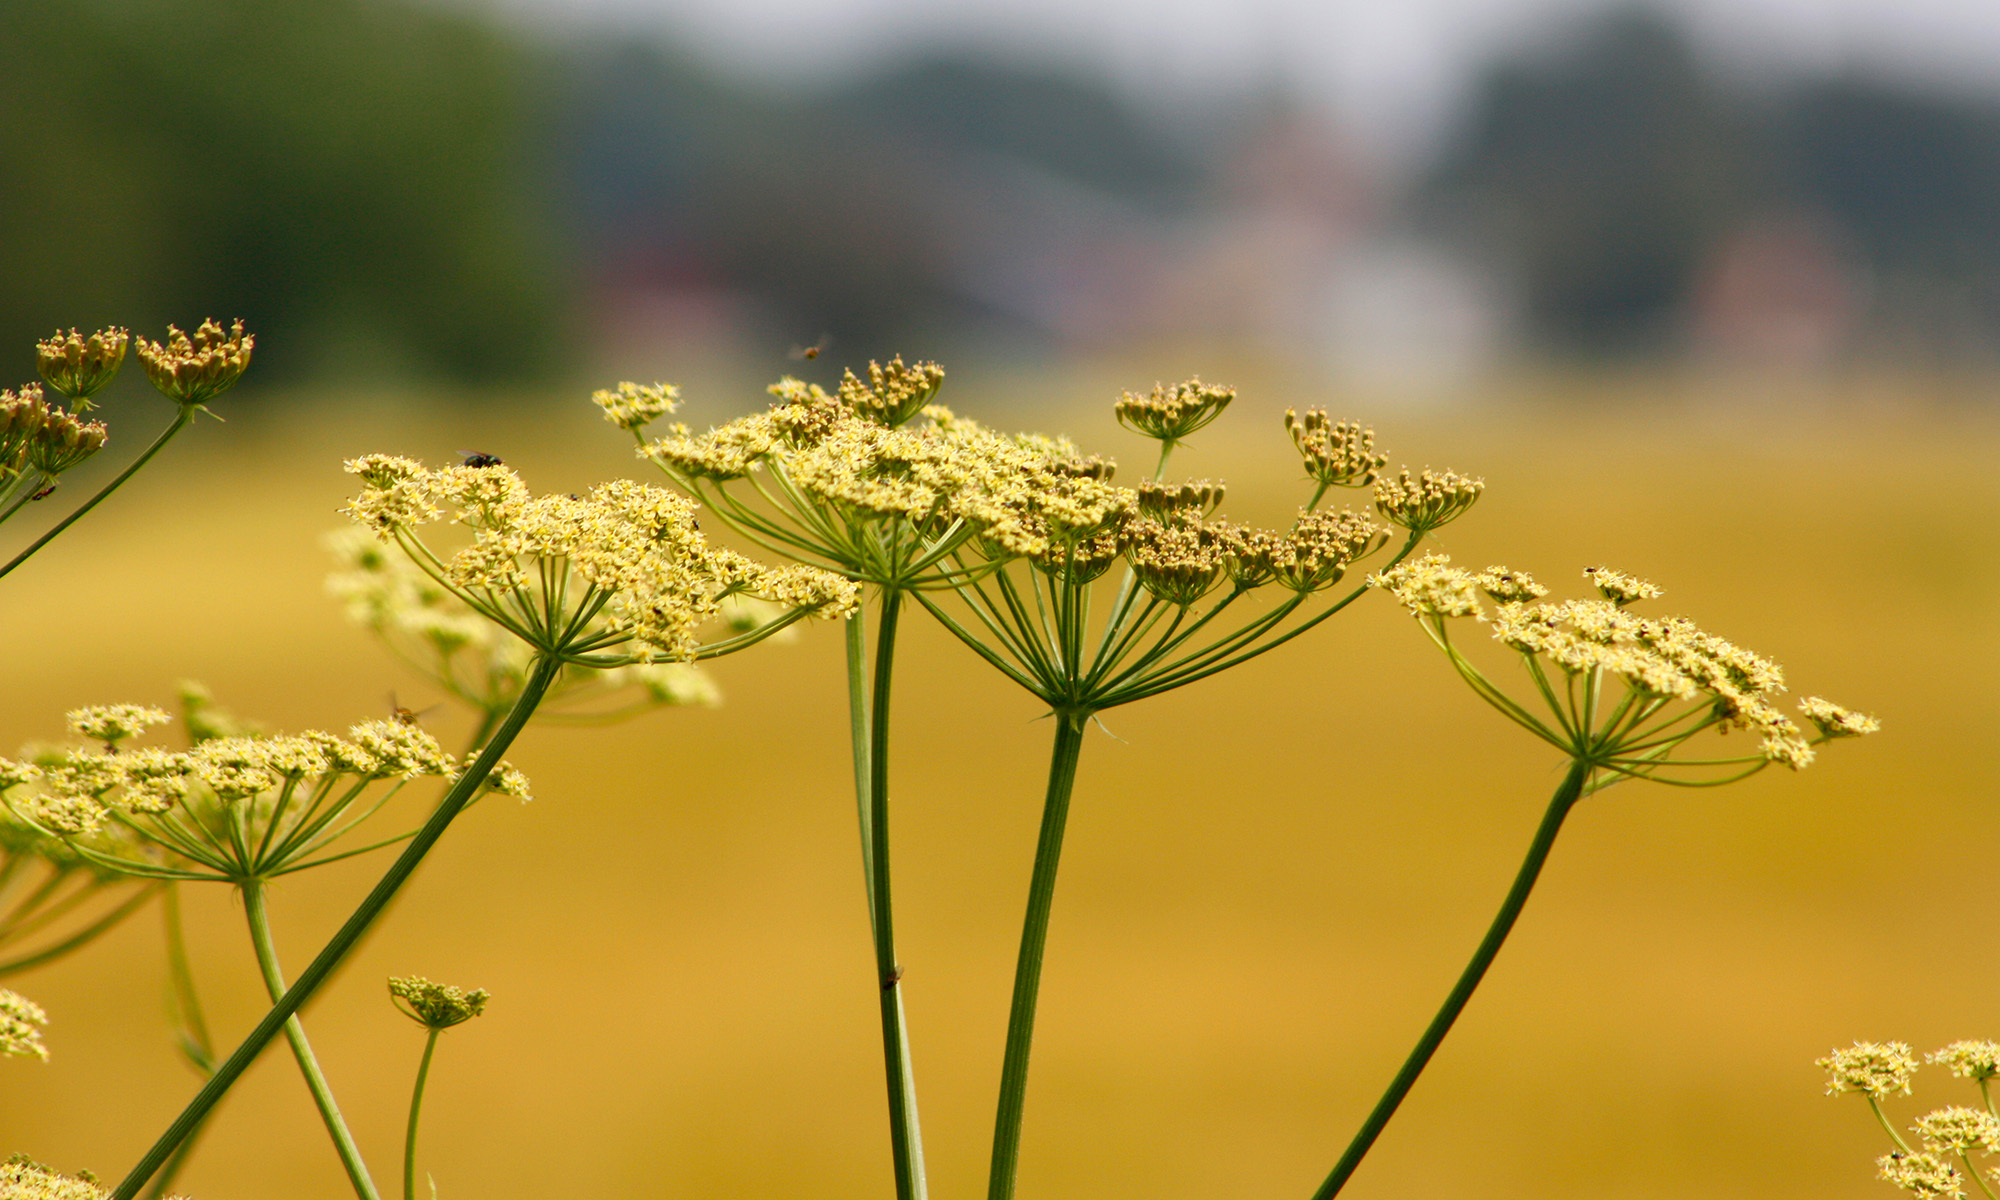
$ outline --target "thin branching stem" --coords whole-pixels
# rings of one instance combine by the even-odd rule
[[[181,406],[174,419],[146,450],[103,488],[0,568],[0,578],[9,574],[117,490],[144,466],[194,419],[198,406]]]
[[[439,1028],[430,1028],[416,1077],[407,1121],[403,1171],[403,1200],[415,1200],[414,1183],[416,1149],[420,1115],[426,1081],[440,1032]]]

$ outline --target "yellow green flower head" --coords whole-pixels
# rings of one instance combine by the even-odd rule
[[[58,475],[76,466],[102,449],[108,438],[108,428],[101,422],[81,421],[74,416],[59,409],[49,409],[46,420],[25,446],[25,461],[28,466],[49,475]]]
[[[0,988],[0,1056],[31,1056],[46,1061],[49,1055],[42,1039],[42,1028],[47,1022],[47,1015],[40,1006],[11,990]],[[0,1184],[5,1180],[4,1168],[0,1168]],[[0,1198],[8,1194],[0,1190]]]
[[[845,372],[837,390],[837,399],[850,410],[883,426],[894,427],[904,424],[926,407],[940,390],[945,376],[944,369],[935,362],[924,361],[907,366],[899,355],[886,366],[870,361],[866,384],[851,372]]]
[[[1271,561],[1273,578],[1280,584],[1296,592],[1309,593],[1338,583],[1349,564],[1381,547],[1380,528],[1365,515],[1344,509],[1302,511],[1289,532],[1281,538]]]
[[[348,742],[362,753],[342,766],[376,778],[450,775],[457,769],[452,756],[445,752],[434,737],[417,725],[397,720],[374,720],[355,725],[348,731]]]
[[[1479,604],[1477,577],[1451,566],[1449,555],[1430,554],[1370,576],[1367,582],[1371,586],[1389,590],[1414,616],[1443,618],[1466,617],[1483,618],[1484,614]]]
[[[659,417],[675,411],[679,403],[679,389],[675,385],[660,383],[641,385],[631,382],[621,382],[613,389],[595,391],[590,398],[604,413],[607,420],[622,429],[636,431]]]
[[[38,342],[36,348],[38,369],[48,385],[80,406],[114,380],[123,362],[129,338],[126,329],[111,327],[84,337],[74,328]]]
[[[503,761],[497,765],[489,778],[487,787],[493,792],[513,797],[525,802],[533,799],[530,782],[526,776],[507,762]]]
[[[482,1014],[490,995],[483,988],[467,992],[452,986],[435,983],[422,977],[393,977],[388,980],[388,990],[400,1011],[428,1029],[442,1030],[465,1022]]]
[[[1663,589],[1648,581],[1604,567],[1589,567],[1584,570],[1585,577],[1590,580],[1604,598],[1621,607],[1640,600],[1657,598],[1663,594]]]
[[[1503,603],[1520,603],[1536,600],[1548,595],[1549,589],[1535,581],[1527,572],[1512,570],[1503,566],[1491,566],[1476,577],[1477,586],[1494,600]]]
[[[1919,1118],[1912,1128],[1922,1139],[1927,1149],[1934,1153],[1967,1154],[1975,1148],[1990,1152],[2000,1149],[2000,1118],[1985,1111],[1952,1105]]]
[[[2000,1077],[2000,1043],[1990,1041],[1960,1040],[1926,1056],[1928,1062],[1945,1066],[1956,1076],[1985,1081]]]
[[[16,1154],[0,1164],[0,1200],[104,1200],[112,1194],[109,1190],[99,1185],[95,1177],[86,1171],[74,1177],[60,1174],[22,1154]],[[186,1200],[176,1195],[167,1200]]]
[[[27,449],[38,437],[50,418],[50,409],[44,400],[41,386],[27,383],[18,392],[0,389],[0,469],[9,472],[19,471]]]
[[[1195,603],[1224,577],[1225,550],[1215,531],[1194,520],[1165,523],[1150,517],[1143,517],[1125,529],[1126,555],[1140,586],[1167,603],[1185,606]]]
[[[1376,451],[1373,430],[1352,422],[1332,422],[1324,409],[1312,408],[1302,416],[1289,408],[1284,415],[1285,427],[1303,460],[1308,477],[1326,486],[1359,487],[1374,483],[1388,459]]]
[[[150,706],[130,704],[84,707],[66,714],[66,722],[70,732],[93,741],[101,742],[113,749],[121,742],[139,735],[149,728],[171,722],[173,717],[163,710]]]
[[[237,382],[250,364],[255,338],[245,333],[241,319],[236,321],[226,330],[213,320],[204,320],[192,336],[171,325],[165,343],[136,338],[136,352],[152,384],[163,394],[185,408],[201,405],[228,390]]]
[[[1956,1168],[1929,1153],[1910,1154],[1892,1153],[1878,1159],[1879,1176],[1922,1200],[1964,1200],[1963,1175]]]
[[[1203,384],[1197,377],[1174,385],[1156,384],[1148,395],[1124,392],[1113,408],[1118,421],[1133,432],[1165,442],[1178,442],[1209,424],[1225,410],[1235,397],[1234,388]]]
[[[0,757],[0,794],[21,785],[41,779],[44,773],[41,767],[31,762],[20,762]]]
[[[1878,1043],[1856,1042],[1851,1048],[1833,1050],[1830,1055],[1816,1062],[1829,1073],[1828,1094],[1857,1092],[1878,1100],[1894,1095],[1910,1093],[1910,1081],[1918,1065],[1910,1046],[1902,1042]]]
[[[1851,711],[1818,697],[1806,697],[1799,705],[1800,711],[1825,740],[1861,736],[1879,731],[1879,722],[1873,717]]]
[[[1464,513],[1476,502],[1483,490],[1483,480],[1462,476],[1450,471],[1433,471],[1428,468],[1414,477],[1406,467],[1396,475],[1380,477],[1375,484],[1376,509],[1392,523],[1415,532],[1428,532],[1444,526]]]
[[[1167,519],[1188,515],[1205,517],[1213,513],[1223,501],[1226,490],[1223,484],[1203,479],[1176,484],[1168,484],[1155,481],[1142,481],[1136,489],[1139,512],[1157,519]]]

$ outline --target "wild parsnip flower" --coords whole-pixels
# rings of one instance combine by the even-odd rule
[[[1879,1176],[1922,1200],[1964,1200],[1964,1178],[1957,1168],[1931,1154],[1893,1152],[1878,1159]]]
[[[2000,1118],[1986,1111],[1951,1105],[1918,1119],[1913,1128],[1931,1152],[1965,1155],[1977,1148],[1991,1153],[2000,1149]]]
[[[50,1057],[42,1038],[42,1028],[47,1022],[46,1012],[38,1005],[17,993],[0,987],[0,1056],[35,1057],[45,1061]],[[0,1184],[5,1182],[4,1169],[0,1169]],[[0,1200],[8,1194],[0,1189]]]
[[[1851,1048],[1833,1050],[1828,1057],[1817,1060],[1817,1064],[1829,1072],[1827,1094],[1860,1093],[1878,1101],[1896,1094],[1910,1095],[1910,1082],[1918,1066],[1910,1046],[1902,1042],[1874,1043],[1857,1041]]]
[[[1226,548],[1216,531],[1192,519],[1170,522],[1144,517],[1125,530],[1125,554],[1141,587],[1166,602],[1183,608],[1194,603],[1208,593],[1224,577]]]
[[[38,369],[51,388],[64,395],[80,407],[87,407],[87,400],[114,380],[123,362],[130,336],[124,328],[113,327],[94,332],[86,339],[74,328],[38,342],[36,348]]]
[[[243,322],[238,319],[226,330],[214,320],[204,320],[191,337],[171,324],[166,342],[153,342],[143,337],[135,339],[136,354],[155,388],[185,409],[200,406],[225,392],[239,380],[250,363],[255,341],[254,335],[245,334]]]
[[[679,403],[679,388],[662,382],[644,386],[631,382],[620,382],[615,389],[601,389],[594,392],[591,399],[604,413],[607,420],[622,429],[635,432],[660,417],[676,410]]]
[[[104,744],[107,749],[115,749],[120,742],[136,736],[153,727],[171,722],[174,718],[163,710],[147,705],[120,704],[89,707],[72,711],[65,716],[70,733]]]
[[[106,1200],[111,1191],[99,1185],[95,1177],[85,1171],[74,1177],[62,1174],[21,1154],[16,1154],[0,1164],[0,1200]],[[186,1200],[180,1196],[168,1200]]]
[[[1388,460],[1375,449],[1374,431],[1354,422],[1331,422],[1325,409],[1311,408],[1303,416],[1287,408],[1284,419],[1285,427],[1304,462],[1307,476],[1325,487],[1361,487],[1374,483]]]
[[[1463,514],[1476,502],[1484,488],[1483,480],[1462,476],[1450,471],[1434,471],[1427,469],[1413,477],[1406,467],[1396,475],[1380,477],[1375,484],[1376,509],[1390,522],[1416,533],[1428,533],[1444,526]]]
[[[1224,484],[1203,479],[1171,484],[1154,481],[1141,481],[1135,490],[1140,514],[1157,519],[1171,519],[1185,516],[1204,517],[1211,516],[1223,501],[1226,491]]]
[[[923,361],[907,366],[898,355],[886,366],[870,361],[868,368],[868,380],[864,383],[850,371],[845,372],[837,390],[837,399],[851,411],[887,427],[901,426],[922,411],[941,389],[945,375],[943,368],[934,362]]]
[[[533,495],[512,471],[502,466],[427,468],[406,458],[370,454],[347,465],[367,486],[345,509],[359,524],[398,546],[414,565],[464,605],[542,652],[563,654],[566,661],[593,667],[644,661],[687,661],[705,653],[697,634],[702,623],[722,616],[724,601],[743,594],[782,604],[786,622],[804,616],[840,617],[854,606],[854,585],[826,572],[803,567],[763,567],[737,553],[709,546],[695,523],[693,503],[663,489],[626,481],[603,484],[586,496]],[[472,539],[447,555],[424,543],[418,531],[448,510]]]
[[[1134,432],[1167,443],[1180,442],[1215,420],[1235,398],[1235,389],[1228,387],[1203,384],[1198,377],[1172,385],[1156,384],[1148,395],[1125,392],[1113,407],[1118,422]]]
[[[422,977],[391,977],[388,981],[388,989],[398,1009],[424,1027],[434,1030],[447,1029],[481,1015],[490,996],[484,989],[464,991],[454,986],[439,984]]]
[[[1526,572],[1511,570],[1503,566],[1491,566],[1474,578],[1478,587],[1495,601],[1505,603],[1527,602],[1548,596],[1548,588],[1538,583]]]
[[[38,439],[44,426],[48,423],[51,411],[45,401],[41,387],[35,384],[26,384],[18,392],[0,389],[0,470],[17,475],[25,462],[28,447]]]
[[[1648,581],[1604,567],[1586,567],[1584,573],[1604,598],[1622,608],[1637,601],[1657,598],[1665,593],[1660,587]]]
[[[1853,712],[1817,697],[1807,697],[1801,701],[1799,708],[1808,721],[1827,739],[1861,736],[1879,731],[1879,722],[1873,717]]]
[[[1369,582],[1391,590],[1418,619],[1477,692],[1510,718],[1578,758],[1622,775],[1700,786],[1725,782],[1774,762],[1801,769],[1814,759],[1813,746],[1833,735],[1810,738],[1773,703],[1784,688],[1784,674],[1774,663],[1699,628],[1684,617],[1647,618],[1626,610],[1622,600],[1502,601],[1489,619],[1478,605],[1478,590],[1527,596],[1540,587],[1518,573],[1493,569],[1478,577],[1450,566],[1447,556],[1431,555],[1375,576]],[[1494,640],[1519,654],[1537,686],[1532,700],[1518,703],[1477,669],[1453,643],[1447,621],[1465,616],[1488,624]],[[1661,773],[1676,764],[1670,755],[1696,733],[1709,728],[1749,730],[1761,742],[1757,755],[1705,761],[1725,773],[1675,779]],[[1607,586],[1620,595],[1652,586],[1620,576]],[[1848,713],[1843,727],[1861,732],[1873,727],[1872,719]],[[1803,711],[1829,719],[1835,708],[1820,700]],[[1550,720],[1532,714],[1536,707],[1547,707]],[[1588,573],[1603,586],[1606,571]]]
[[[1982,1082],[2000,1077],[2000,1043],[1990,1041],[1960,1040],[1926,1056],[1929,1062],[1946,1066],[1953,1075]]]
[[[48,410],[46,418],[25,447],[25,465],[48,476],[57,476],[73,468],[102,449],[108,438],[108,428],[101,422],[81,421],[71,414],[53,408]]]

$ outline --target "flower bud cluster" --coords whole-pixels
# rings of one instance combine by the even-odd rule
[[[74,328],[38,342],[36,348],[38,370],[50,387],[80,407],[87,407],[87,401],[113,381],[123,363],[129,339],[129,333],[123,328],[113,327],[97,331],[85,338]]]
[[[1375,482],[1388,459],[1376,451],[1373,430],[1352,422],[1332,422],[1324,409],[1312,408],[1302,415],[1288,408],[1284,418],[1285,427],[1304,462],[1307,476],[1325,486],[1362,487]]]
[[[388,981],[388,989],[397,1008],[416,1022],[431,1030],[447,1029],[481,1015],[490,996],[484,989],[464,991],[454,986],[435,983],[424,977],[391,977]]]
[[[1462,476],[1450,471],[1425,470],[1413,477],[1406,467],[1396,475],[1382,477],[1375,484],[1376,509],[1391,523],[1418,533],[1433,531],[1455,520],[1476,502],[1485,487],[1482,480]]]
[[[86,460],[105,445],[108,433],[104,423],[81,420],[58,407],[51,407],[44,401],[41,386],[28,383],[17,392],[0,389],[0,474],[16,478],[29,469],[50,476],[57,476]]]
[[[872,361],[868,365],[868,379],[866,384],[851,372],[845,372],[837,390],[837,398],[849,411],[887,427],[901,426],[920,413],[935,397],[942,387],[945,375],[944,369],[935,362],[923,361],[907,366],[899,355],[885,366]]]
[[[1203,384],[1197,377],[1172,385],[1156,384],[1148,395],[1125,392],[1113,407],[1119,423],[1136,433],[1168,443],[1178,442],[1204,427],[1218,417],[1235,398],[1235,389],[1228,387]]]
[[[204,320],[191,337],[173,325],[165,342],[153,342],[143,337],[136,338],[136,353],[155,388],[184,408],[202,405],[231,388],[249,367],[255,342],[254,335],[246,334],[241,319],[226,329],[213,320]]]
[[[0,988],[0,1057],[13,1056],[35,1057],[47,1061],[48,1052],[42,1038],[42,1028],[47,1022],[47,1014],[40,1006],[11,990]],[[4,1186],[7,1167],[0,1166],[0,1186]],[[10,1192],[0,1190],[0,1196],[12,1196]]]

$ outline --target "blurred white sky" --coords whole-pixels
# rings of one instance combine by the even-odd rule
[[[924,0],[483,0],[553,30],[588,25],[660,30],[732,70],[772,81],[810,83],[883,62],[917,47],[975,45],[1029,59],[1064,59],[1149,91],[1236,89],[1278,75],[1335,111],[1361,143],[1391,166],[1423,156],[1478,65],[1496,53],[1558,40],[1578,16],[1622,6],[1620,0]],[[1720,61],[1751,74],[1857,66],[1939,86],[2000,91],[2000,0],[1659,0],[1651,7],[1679,17]]]

